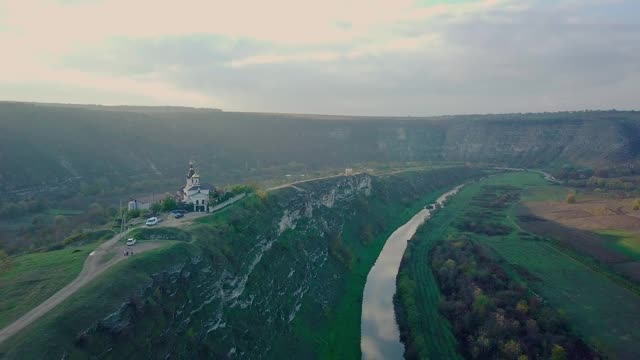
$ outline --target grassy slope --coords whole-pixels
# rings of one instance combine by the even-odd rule
[[[18,256],[12,259],[13,265],[9,271],[0,274],[0,328],[9,324],[49,297],[76,277],[82,268],[84,261],[89,253],[97,246],[98,242],[94,242],[76,247],[70,247],[59,250],[40,253],[34,253]]]
[[[625,357],[640,356],[640,350],[636,344],[640,341],[640,298],[623,287],[613,282],[604,274],[593,267],[581,262],[548,241],[538,241],[524,240],[519,237],[512,206],[505,214],[504,223],[513,227],[514,231],[506,236],[481,236],[474,234],[476,238],[490,245],[511,264],[522,266],[541,281],[528,282],[531,289],[540,295],[554,307],[562,312],[576,331],[588,341],[606,352]],[[413,273],[419,269],[424,272],[416,274],[419,286],[421,310],[428,314],[437,313],[438,297],[427,296],[436,286],[432,274],[425,272],[426,267],[420,266],[416,259],[423,259],[434,241],[459,231],[450,225],[462,210],[468,210],[471,198],[481,190],[481,186],[485,184],[512,185],[529,189],[523,198],[533,197],[540,199],[546,191],[551,196],[557,196],[559,192],[550,188],[539,175],[524,173],[514,173],[490,178],[481,183],[468,186],[444,209],[435,216],[424,228],[421,242],[415,246],[409,271]],[[427,321],[423,324],[427,328],[434,327]]]
[[[136,256],[134,261],[124,261],[119,263],[51,311],[40,320],[31,325],[11,339],[0,346],[0,358],[43,358],[42,349],[46,348],[51,344],[68,344],[70,340],[76,338],[78,328],[88,328],[104,316],[104,309],[114,309],[130,296],[139,291],[139,287],[149,282],[149,276],[154,273],[160,271],[171,261],[185,259],[190,252],[190,245],[171,241],[167,241],[167,245]]]

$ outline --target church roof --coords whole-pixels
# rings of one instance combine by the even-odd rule
[[[200,177],[199,174],[198,174],[194,172],[191,177],[194,178],[199,178]]]

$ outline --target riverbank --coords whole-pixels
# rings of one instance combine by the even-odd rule
[[[362,305],[361,326],[361,350],[363,359],[400,359],[404,352],[404,346],[400,341],[400,334],[396,320],[393,301],[396,290],[396,277],[409,239],[413,237],[418,227],[430,218],[435,209],[443,207],[446,200],[457,193],[462,186],[458,186],[439,196],[434,203],[424,207],[407,222],[395,230],[387,240],[375,263],[368,275],[364,290]]]

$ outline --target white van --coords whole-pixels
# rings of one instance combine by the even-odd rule
[[[159,222],[157,217],[152,217],[146,220],[146,224],[147,226],[151,226],[157,224]]]

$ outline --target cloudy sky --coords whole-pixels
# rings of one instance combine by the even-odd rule
[[[174,105],[217,107],[232,111],[254,111],[378,115],[422,115],[600,109],[640,109],[640,0],[454,0],[322,0],[219,1],[215,0],[0,0],[0,100],[111,104]]]

